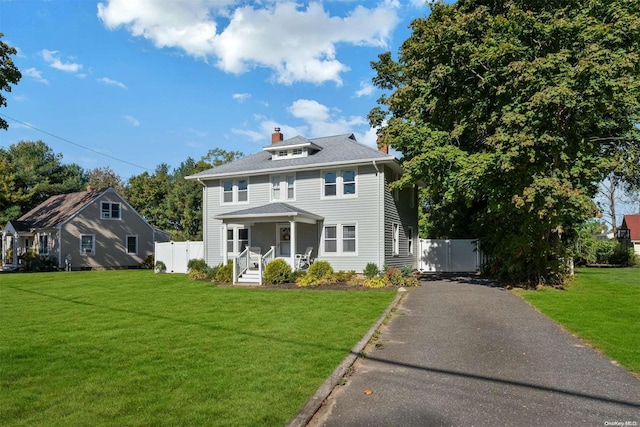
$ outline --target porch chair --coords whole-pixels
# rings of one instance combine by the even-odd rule
[[[309,268],[310,264],[312,263],[311,259],[311,255],[313,250],[313,247],[307,247],[304,254],[296,254],[295,257],[295,269],[298,270]]]
[[[259,268],[259,264],[261,261],[261,247],[254,246],[250,246],[252,247],[249,247],[249,265],[246,267],[253,269],[257,269]]]

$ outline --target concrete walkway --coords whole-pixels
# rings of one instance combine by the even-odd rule
[[[440,280],[426,283],[408,293],[390,322],[382,331],[378,347],[368,348],[368,359],[359,359],[345,385],[336,387],[309,426],[550,426],[611,426],[640,427],[640,379],[575,338],[509,291],[464,280]]]

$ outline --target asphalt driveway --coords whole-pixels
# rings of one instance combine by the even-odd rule
[[[543,426],[561,425],[640,427],[640,380],[626,370],[569,334],[518,297],[503,289],[476,283],[471,279],[429,281],[408,293],[390,322],[382,331],[378,347],[369,349],[368,358],[358,360],[345,385],[337,387],[309,425],[314,426]]]

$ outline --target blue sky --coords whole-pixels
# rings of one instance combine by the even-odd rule
[[[380,93],[370,85],[374,73],[369,63],[385,50],[395,53],[409,34],[408,25],[414,18],[426,16],[430,11],[422,0],[349,1],[227,0],[0,0],[0,32],[4,33],[3,41],[19,49],[14,61],[24,76],[7,96],[8,106],[0,110],[10,125],[9,131],[0,131],[0,146],[5,147],[23,140],[42,140],[56,152],[63,155],[63,163],[76,163],[86,169],[109,166],[125,180],[165,162],[173,168],[189,157],[198,159],[215,147],[252,154],[268,144],[275,125],[280,127],[286,138],[298,135],[313,137],[354,132],[359,141],[375,147],[375,131],[370,128],[366,117]]]

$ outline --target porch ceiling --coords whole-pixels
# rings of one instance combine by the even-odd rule
[[[226,223],[241,222],[271,222],[292,221],[308,223],[314,223],[324,219],[323,217],[285,203],[272,203],[262,206],[240,210],[214,216],[215,219],[219,219]]]

